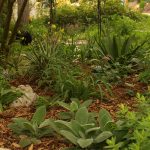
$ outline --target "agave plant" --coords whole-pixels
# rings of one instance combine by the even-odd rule
[[[75,117],[75,119],[73,119],[69,122],[61,120],[57,120],[52,122],[51,120],[47,120],[47,124],[51,125],[52,128],[57,132],[63,136],[67,139],[72,143],[77,146],[83,148],[95,147],[98,144],[100,147],[100,143],[106,142],[104,141],[109,138],[113,135],[111,131],[112,127],[113,127],[114,123],[109,113],[104,109],[100,110],[97,121],[95,119],[88,111],[86,107],[82,107],[76,112]]]
[[[101,38],[102,39],[97,38],[96,41],[97,44],[99,48],[98,52],[98,56],[100,53],[100,57],[107,57],[108,59],[109,60],[115,62],[113,61],[118,61],[120,63],[124,63],[132,58],[135,53],[140,49],[144,46],[143,45],[148,41],[146,40],[145,40],[139,44],[138,44],[134,41],[137,41],[136,37],[132,35],[127,37],[118,36],[114,35],[108,35]]]

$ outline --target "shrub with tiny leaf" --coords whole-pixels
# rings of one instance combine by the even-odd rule
[[[150,103],[149,98],[147,98],[143,96],[138,93],[137,96],[138,103],[138,107],[136,112],[132,111],[129,111],[128,107],[123,105],[120,106],[121,110],[119,112],[119,121],[116,122],[117,126],[116,125],[117,128],[113,131],[114,135],[110,141],[110,139],[108,140],[107,141],[108,146],[104,147],[108,149],[113,149],[117,150],[122,149],[122,150],[129,149],[134,150],[132,149],[141,150],[148,150],[150,145],[150,122],[150,109],[149,111]]]

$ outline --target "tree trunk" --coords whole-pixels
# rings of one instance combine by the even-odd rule
[[[11,42],[13,42],[16,35],[17,31],[19,27],[22,22],[20,21],[22,21],[22,17],[25,11],[26,7],[29,2],[29,0],[24,0],[22,6],[20,10],[20,13],[18,14],[18,18],[15,24],[14,28],[12,32],[12,34],[10,38],[8,45],[9,43],[9,45],[13,43]]]
[[[30,11],[29,4],[29,0],[27,0],[27,3],[25,7],[24,12],[21,19],[20,26],[22,26],[29,23],[29,17]],[[21,11],[21,9],[25,0],[17,0],[18,6],[18,17]]]
[[[8,10],[6,20],[3,34],[1,47],[2,53],[2,54],[6,54],[7,56],[8,51],[8,47],[7,47],[9,35],[10,24],[13,11],[13,7],[15,0],[10,0],[8,1],[7,10]]]
[[[101,14],[102,16],[101,11],[101,0],[97,0],[97,4],[98,18],[98,27],[99,35],[101,35],[102,25],[102,19],[101,16],[102,18]]]
[[[0,16],[1,14],[5,0],[0,0]]]

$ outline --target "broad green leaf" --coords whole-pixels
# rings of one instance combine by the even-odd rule
[[[8,126],[13,132],[17,134],[21,134],[22,132],[23,130],[24,132],[25,128],[24,124],[25,122],[29,122],[29,121],[23,118],[13,118],[12,121],[13,119],[13,123],[10,123]]]
[[[62,130],[59,132],[67,139],[72,143],[76,145],[77,145],[77,139],[78,139],[75,135],[68,131]]]
[[[59,127],[62,129],[66,128],[68,130],[72,130],[72,128],[71,123],[66,121],[60,120],[56,120],[55,122],[59,129]]]
[[[75,117],[76,122],[77,121],[81,124],[87,124],[89,115],[88,111],[86,107],[83,107],[79,108],[80,109],[76,112]]]
[[[30,145],[31,143],[32,145],[32,142],[30,138],[24,138],[20,140],[19,145],[23,148],[24,148]]]
[[[49,124],[53,121],[51,119],[47,119],[45,120],[40,124],[39,128],[43,128],[49,126],[51,125]]]
[[[71,125],[73,133],[77,136],[80,136],[79,132],[82,132],[83,130],[83,129],[79,123],[75,120],[71,120]]]
[[[36,130],[33,124],[32,124],[28,122],[25,122],[23,123],[25,128],[27,129],[25,130],[29,130],[32,134],[35,134]]]
[[[81,107],[87,107],[85,108],[89,107],[92,102],[92,100],[87,100],[83,102],[80,106]]]
[[[87,124],[81,125],[85,130],[95,127],[95,124],[93,123],[89,123]]]
[[[32,118],[31,122],[36,123],[38,124],[36,125],[40,125],[44,120],[46,115],[46,107],[44,106],[42,106],[38,108],[34,114]]]
[[[26,137],[28,138],[24,138],[20,140],[19,145],[23,148],[24,148],[28,146],[33,143],[33,144],[37,144],[41,142],[41,141],[35,138],[34,138]]]
[[[63,102],[59,101],[58,104],[64,108],[68,110],[70,110],[70,106],[67,104]]]
[[[93,127],[95,128],[91,128],[87,130],[86,131],[86,135],[87,135],[91,132],[95,132],[100,130],[100,127]]]
[[[116,124],[114,122],[110,121],[111,122],[107,122],[103,129],[105,131],[112,131],[116,126]]]
[[[111,116],[107,110],[103,109],[101,109],[99,113],[98,119],[99,123],[99,124],[102,129],[103,130],[105,126],[108,122],[112,122],[112,120]]]
[[[47,119],[42,123],[41,124],[39,127],[39,128],[43,128],[45,126],[49,126],[55,131],[59,133],[59,129],[56,124],[52,119]]]
[[[81,138],[77,140],[77,142],[81,148],[86,148],[92,144],[93,143],[93,139],[87,139]]]
[[[94,143],[100,143],[111,137],[113,134],[112,133],[108,131],[105,131],[103,132],[97,136],[94,140]]]
[[[70,111],[72,111],[73,112],[78,110],[78,104],[74,101],[72,101],[70,105]]]

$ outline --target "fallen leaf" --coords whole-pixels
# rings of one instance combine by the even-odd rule
[[[4,144],[4,142],[0,142],[0,146],[3,146]]]
[[[12,143],[12,146],[16,148],[20,148],[20,145],[16,143]]]
[[[29,150],[33,150],[33,146],[34,146],[32,143],[28,149]]]

